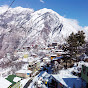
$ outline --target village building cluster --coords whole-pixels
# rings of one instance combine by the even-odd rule
[[[67,55],[67,52],[65,52],[62,50],[62,46],[57,43],[51,43],[53,44],[49,44],[47,47],[43,48],[37,49],[38,45],[32,46],[25,46],[20,50],[14,52],[14,58],[16,58],[18,59],[13,62],[18,64],[16,64],[16,65],[2,70],[2,68],[0,72],[0,88],[81,88],[86,87],[86,86],[88,82],[88,69],[87,56],[86,56],[84,61],[76,62],[75,61],[72,67],[70,67],[69,63],[64,63],[66,62],[65,61],[64,55]],[[9,60],[11,56],[9,53],[6,55]],[[67,69],[65,68],[66,66],[66,64],[68,65]],[[81,58],[82,60],[84,59],[82,58]],[[17,68],[19,69],[16,69]]]

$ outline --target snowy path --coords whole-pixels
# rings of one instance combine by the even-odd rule
[[[32,79],[30,80],[25,84],[24,88],[28,88],[28,87],[32,81]]]

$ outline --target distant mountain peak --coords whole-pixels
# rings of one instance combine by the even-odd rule
[[[3,18],[3,20],[0,16],[1,21],[0,19],[0,38],[3,38],[0,41],[0,52],[1,56],[3,56],[2,54],[9,52],[14,52],[14,50],[18,48],[20,45],[20,48],[25,45],[39,45],[43,47],[44,46],[48,45],[48,43],[56,42],[60,43],[60,44],[65,42],[65,38],[67,38],[72,32],[76,33],[78,30],[82,30],[83,28],[79,26],[76,20],[64,18],[65,17],[61,16],[56,12],[50,9],[44,8],[37,11],[32,10],[34,9],[27,8],[17,7],[15,8],[10,8],[8,12],[7,13]],[[4,11],[6,7],[0,7],[0,14],[2,14],[2,8]]]

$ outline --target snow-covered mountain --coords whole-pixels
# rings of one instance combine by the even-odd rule
[[[3,13],[7,10],[7,6],[3,6],[5,7],[0,7],[0,38],[0,54],[2,57],[5,53],[10,52],[14,52],[15,49],[19,49],[24,45],[36,45],[44,46],[48,44],[54,42],[63,43],[65,38],[70,35],[70,33],[74,32],[75,34],[78,30],[82,30],[83,28],[79,26],[76,20],[70,19],[65,18],[61,16],[57,13],[50,9],[46,9],[46,8],[36,11],[35,11],[32,9],[19,7],[13,8],[11,8],[7,11],[9,12]]]

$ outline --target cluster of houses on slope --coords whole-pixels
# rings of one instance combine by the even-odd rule
[[[6,88],[24,88],[23,87],[22,83],[21,85],[21,80],[33,77],[34,76],[38,74],[40,69],[42,69],[40,68],[46,64],[46,63],[50,63],[50,59],[46,57],[44,59],[43,57],[43,62],[39,59],[41,58],[36,57],[38,58],[29,57],[27,56],[23,58],[22,61],[26,63],[23,67],[22,65],[22,69],[15,72],[15,77],[16,76],[18,76],[14,79],[18,78],[16,79],[20,79],[20,80],[15,82],[14,80],[13,82],[14,78],[13,77],[14,75],[10,75],[5,79],[3,80],[7,80],[9,83],[8,87],[6,87]],[[5,88],[6,85],[0,84],[0,86],[3,86],[2,88]],[[1,77],[3,74],[4,73],[1,73]],[[31,80],[30,78],[29,80],[27,81]],[[20,77],[21,77],[22,78],[20,78]]]
[[[25,47],[24,50],[26,52],[21,51],[23,52],[16,52],[15,51],[14,56],[18,56],[18,61],[21,61],[26,63],[26,65],[22,67],[22,69],[17,71],[14,73],[17,77],[26,78],[33,76],[34,76],[39,73],[39,71],[44,65],[49,64],[50,64],[51,60],[50,57],[52,58],[54,56],[50,56],[51,54],[50,52],[49,57],[46,55],[43,59],[42,57],[42,61],[41,58],[38,57],[38,55],[32,52],[31,53],[31,58],[30,55],[29,51],[26,51],[31,49],[28,47],[29,48]],[[11,69],[6,69],[6,71],[2,71],[2,73],[0,72],[1,77],[5,76],[7,76],[3,74],[8,74],[6,73],[10,72]],[[19,83],[20,82],[16,82],[15,81],[13,86],[13,83],[10,79],[11,84],[10,82],[11,85],[8,87],[15,88],[14,86],[16,85],[14,84],[18,85]],[[45,51],[49,51],[47,50],[41,50],[46,53],[47,55],[49,53]],[[7,56],[10,60],[10,54],[9,54]],[[11,72],[10,74],[12,74]],[[7,80],[6,78],[5,80]],[[9,79],[8,80],[9,82]]]
[[[57,87],[62,88],[88,88],[88,63],[83,61],[81,61],[75,64],[78,64],[75,66],[75,65],[71,68],[65,69],[59,71],[58,74],[53,74],[52,77],[53,80],[51,81],[54,82],[55,85],[52,84],[54,87],[55,88],[56,85],[56,88],[59,88]],[[78,73],[76,74],[74,74],[73,75],[73,71],[75,71],[75,73]],[[77,75],[80,74],[80,78],[79,75]]]
[[[45,85],[46,87],[45,88],[49,87],[50,88],[54,87],[52,88],[59,88],[57,87],[62,88],[70,88],[68,87],[73,88],[75,87],[76,88],[86,87],[86,83],[87,83],[88,83],[88,67],[87,63],[83,62],[85,63],[82,63],[81,78],[78,77],[71,74],[71,70],[72,72],[71,68],[70,68],[66,70],[60,70],[58,74],[49,74],[45,71],[43,71],[43,73],[38,79],[36,83],[36,86],[40,86],[40,88]],[[3,88],[23,88],[24,86],[23,87],[24,83],[22,82],[26,82],[25,85],[31,78],[27,79],[29,80],[25,80],[22,76],[21,78],[21,75],[17,76],[18,75],[10,75],[6,78],[4,78],[0,77],[0,87]],[[87,82],[85,83],[85,82],[81,79],[83,79]],[[28,76],[30,74],[26,72]],[[19,73],[18,70],[17,73]],[[25,75],[24,77],[26,77]]]
[[[34,52],[30,52],[30,53],[28,52],[31,51],[29,47],[27,48],[26,46],[24,49],[25,52],[21,51],[23,52],[15,52],[15,54],[13,55],[18,56],[18,61],[21,61],[25,63],[25,64],[22,68],[22,69],[15,72],[15,75],[10,75],[6,78],[5,79],[1,77],[0,80],[0,86],[3,86],[2,88],[4,88],[4,87],[3,82],[2,84],[1,79],[5,80],[5,82],[8,81],[5,85],[8,87],[6,88],[23,88],[24,86],[24,80],[28,82],[30,79],[31,81],[31,77],[35,77],[35,74],[36,76],[39,72],[40,73],[41,68],[48,64],[48,65],[51,64],[55,65],[57,69],[58,64],[63,57],[62,55],[67,53],[65,52],[64,51],[60,49],[58,51],[58,48],[57,43],[53,43],[52,46],[50,46],[43,50],[40,50],[40,52],[42,51],[43,53],[44,51],[46,56],[44,57],[42,57],[42,59],[36,54]],[[63,88],[64,85],[64,88],[68,87],[67,86],[65,82],[64,84],[64,80],[63,82],[59,82],[61,81],[57,79],[61,79],[61,80],[64,78],[60,78],[59,74],[60,75],[59,73],[58,76],[52,75],[50,76],[52,80],[49,80],[49,86],[55,86],[52,88],[56,88],[54,87],[58,88],[58,86],[61,88]],[[87,76],[88,76],[87,66],[82,66],[82,68],[81,77],[88,82]],[[69,75],[69,76],[66,76],[66,77],[70,78],[68,77],[70,76],[71,78],[72,76]],[[48,79],[44,76],[43,78],[44,78]],[[59,47],[61,47],[60,45]],[[30,50],[28,51],[26,50]],[[45,84],[47,84],[46,82]],[[53,85],[54,84],[56,85]]]
[[[50,74],[45,71],[41,72],[36,78],[35,76],[33,83],[32,82],[31,86],[28,87],[31,88],[29,87],[33,88],[36,88],[37,85],[37,88],[39,87],[40,88],[44,88],[42,87],[46,88],[88,88],[88,86],[86,85],[88,82],[88,73],[87,75],[88,71],[88,66],[87,63],[83,62],[81,62],[78,64],[82,67],[81,74],[81,78],[72,74],[72,70],[74,70],[74,66],[73,68],[64,69],[60,70],[57,74]],[[86,64],[87,67],[85,67],[85,64]],[[75,67],[78,68],[80,67]],[[85,68],[86,70],[83,69]],[[45,84],[45,87],[44,86]]]

